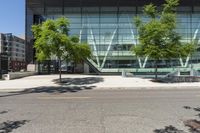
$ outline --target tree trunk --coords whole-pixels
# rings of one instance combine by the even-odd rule
[[[61,71],[61,59],[59,57],[59,82],[61,83],[62,82],[61,75],[62,74]]]
[[[38,74],[40,75],[40,62],[39,61],[34,64],[38,64],[37,67]]]
[[[75,63],[73,62],[72,72],[74,75],[75,71]]]
[[[48,60],[47,63],[48,66],[47,67],[48,71],[47,69],[49,75],[51,73],[50,70],[50,64],[51,60]]]
[[[155,78],[157,81],[158,77],[158,60],[156,60],[155,63]]]
[[[76,68],[77,64],[75,62],[74,64],[74,73],[76,73]]]

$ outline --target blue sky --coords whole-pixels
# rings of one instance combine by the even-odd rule
[[[13,33],[15,35],[20,36],[25,34],[25,0],[0,0],[1,1],[0,8],[0,33]]]

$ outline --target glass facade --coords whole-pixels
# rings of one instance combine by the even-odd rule
[[[52,0],[47,0],[42,2],[38,2],[38,6],[31,6],[31,2],[38,0],[27,0],[27,37],[31,35],[30,28],[31,24],[35,23],[39,23],[47,19],[55,19],[63,16],[67,17],[71,22],[69,35],[76,35],[80,38],[81,42],[87,42],[90,46],[93,52],[93,58],[88,61],[101,72],[119,72],[123,69],[132,70],[139,68],[154,68],[154,61],[150,59],[137,57],[131,53],[130,48],[135,45],[139,44],[137,37],[137,29],[133,23],[133,19],[136,15],[141,16],[144,21],[149,21],[142,13],[142,6],[149,3],[147,1],[145,2],[134,3],[133,0],[126,0],[121,4],[115,0],[117,5],[104,2],[101,1],[94,3],[89,0],[85,1],[89,3],[79,4],[73,4],[73,2],[69,0],[58,0],[60,1]],[[182,42],[190,42],[196,40],[200,46],[199,40],[200,36],[200,7],[198,4],[194,4],[196,0],[193,0],[193,5],[188,5],[186,0],[186,2],[180,5],[177,9],[177,31],[182,37]],[[200,56],[199,49],[193,56],[186,59],[175,59],[168,61],[160,61],[159,66],[161,68],[178,67],[189,67],[191,63],[198,68],[200,61]],[[51,3],[56,1],[58,5]]]

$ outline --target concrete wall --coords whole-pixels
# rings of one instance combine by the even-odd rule
[[[89,65],[85,63],[84,64],[84,74],[89,74]]]
[[[13,73],[5,74],[1,77],[5,80],[8,80],[17,79],[29,76],[32,76],[38,73],[34,72],[15,72]]]
[[[36,65],[34,64],[28,64],[27,67],[27,71],[34,72],[38,71],[36,69]]]

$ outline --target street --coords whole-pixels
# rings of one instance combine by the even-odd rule
[[[199,121],[200,117],[200,110],[198,110],[200,106],[200,90],[189,88],[182,90],[139,90],[85,90],[62,92],[63,91],[55,92],[46,92],[42,91],[9,93],[0,93],[0,133],[5,133],[9,132],[16,133],[165,133],[164,130],[169,127],[176,132],[172,133],[198,133],[196,132],[189,131],[189,128],[184,125],[184,121],[192,119]]]

